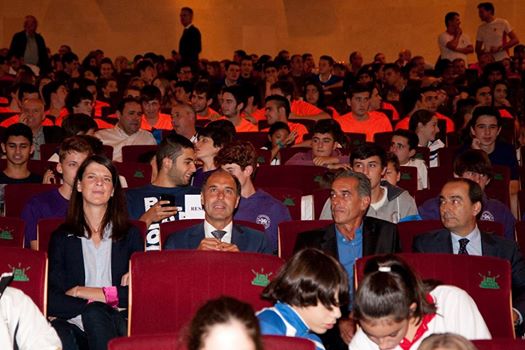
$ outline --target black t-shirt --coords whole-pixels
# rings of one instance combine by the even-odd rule
[[[3,171],[1,172],[0,173],[0,184],[9,184],[30,183],[42,183],[43,178],[41,177],[43,176],[34,173],[30,173],[28,177],[20,179],[16,179],[8,177]]]

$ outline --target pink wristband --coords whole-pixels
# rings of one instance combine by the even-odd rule
[[[117,307],[119,299],[118,298],[117,288],[114,286],[110,287],[103,287],[103,292],[105,296],[106,302],[106,304],[110,305],[112,307]]]

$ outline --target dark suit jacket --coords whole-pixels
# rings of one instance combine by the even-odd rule
[[[199,30],[193,24],[190,27],[184,30],[179,42],[179,52],[184,63],[197,63],[199,54],[201,51],[201,35]]]
[[[395,224],[375,218],[365,216],[363,219],[363,256],[378,254],[401,252],[397,227]],[[295,252],[307,247],[317,248],[338,259],[337,239],[336,237],[335,224],[332,224],[322,229],[314,230],[302,233],[298,237],[294,250]]]
[[[232,233],[232,244],[234,244],[243,252],[251,252],[271,254],[271,250],[268,244],[264,233],[241,225],[233,224]],[[203,222],[180,231],[170,234],[167,239],[163,249],[167,250],[190,249],[196,249],[205,236],[204,231],[204,222]]]
[[[513,300],[514,307],[519,310],[523,317],[525,317],[525,262],[515,242],[498,236],[481,232],[482,251],[482,255],[487,256],[501,258],[509,261],[512,269],[512,278]],[[450,232],[446,229],[440,229],[416,236],[413,242],[413,252],[424,253],[453,253]]]
[[[41,75],[49,71],[50,65],[46,47],[44,39],[39,33],[35,33],[35,40],[37,45],[38,53],[38,65],[41,70]],[[15,34],[12,39],[9,51],[9,54],[13,54],[19,57],[23,57],[24,55],[27,43],[27,39],[25,31],[22,31]]]
[[[85,285],[85,275],[81,239],[61,228],[53,233],[49,245],[49,271],[48,294],[48,315],[66,319],[74,317],[82,313],[88,300],[68,296],[64,293],[73,287]],[[144,250],[144,242],[137,228],[131,227],[126,237],[112,244],[111,258],[112,284],[117,287],[120,307],[126,308],[128,303],[128,287],[120,286],[122,276],[129,271],[129,263],[132,253]]]

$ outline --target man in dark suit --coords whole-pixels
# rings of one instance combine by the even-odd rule
[[[264,233],[239,225],[233,224],[233,213],[239,203],[241,190],[241,186],[238,179],[225,170],[219,169],[211,174],[204,183],[201,195],[201,200],[205,215],[204,222],[170,235],[167,239],[164,249],[190,249],[224,251],[234,252],[239,251],[263,253],[272,253]]]
[[[44,74],[49,70],[50,66],[47,50],[44,39],[40,34],[36,33],[38,22],[34,16],[29,15],[25,17],[24,24],[24,30],[15,34],[12,39],[9,51],[9,54],[20,58],[24,58],[24,63],[34,65],[40,67],[40,75]]]
[[[338,175],[331,186],[331,210],[334,223],[322,229],[301,233],[298,238],[295,247],[295,251],[308,247],[318,248],[338,259],[343,265],[349,276],[349,281],[353,281],[353,269],[355,260],[367,255],[400,252],[399,238],[396,225],[386,221],[371,217],[365,216],[371,201],[371,184],[367,176],[361,173],[356,173],[348,170]],[[328,349],[343,349],[347,347],[355,331],[355,326],[351,317],[344,317],[338,321],[339,332],[328,332],[323,338],[323,342]],[[344,310],[344,314],[348,315],[348,310]]]
[[[198,61],[198,56],[202,49],[201,44],[201,35],[199,29],[195,27],[192,23],[193,17],[193,10],[188,7],[182,7],[180,14],[180,23],[184,26],[184,30],[179,42],[179,53],[183,62],[187,64],[191,64],[193,67]]]
[[[515,242],[498,236],[480,232],[477,226],[477,219],[482,209],[482,201],[483,193],[479,185],[472,180],[461,178],[457,178],[446,183],[440,194],[440,212],[441,220],[446,229],[441,229],[420,235],[415,238],[413,244],[413,251],[423,253],[444,253],[489,256],[505,259],[510,262],[512,271],[513,305],[513,317],[519,333],[523,333],[523,316],[525,316],[525,262]]]

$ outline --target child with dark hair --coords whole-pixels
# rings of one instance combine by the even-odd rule
[[[281,122],[276,122],[270,126],[268,133],[268,141],[265,146],[262,147],[262,149],[266,149],[271,151],[271,165],[281,165],[280,158],[280,150],[285,147],[294,142],[295,136],[290,137],[291,133],[288,124]]]
[[[263,292],[263,297],[277,303],[273,307],[264,309],[257,313],[263,334],[283,335],[306,338],[314,342],[317,350],[326,349],[317,334],[322,334],[333,328],[341,314],[340,307],[349,303],[348,277],[344,268],[337,260],[317,249],[304,249],[293,256],[282,268],[279,273]]]
[[[349,346],[349,350],[372,350],[402,348],[407,350],[412,349],[417,349],[422,340],[434,333],[450,332],[462,335],[468,339],[490,339],[491,335],[474,301],[465,291],[454,286],[440,285],[434,288],[424,283],[408,264],[400,258],[393,255],[385,255],[372,258],[365,265],[364,277],[360,283],[356,293],[353,308],[353,316],[360,326]]]

